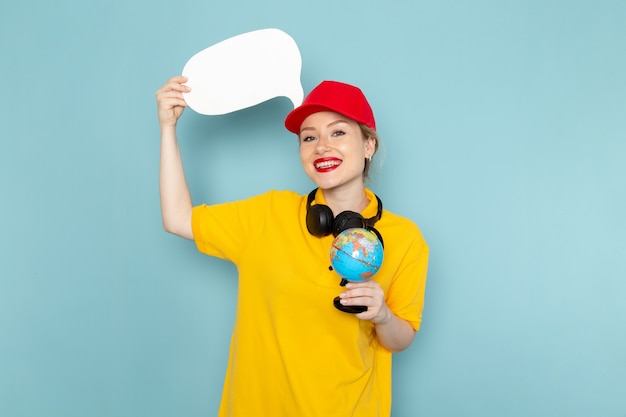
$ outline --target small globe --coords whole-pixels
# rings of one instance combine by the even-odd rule
[[[355,282],[362,282],[371,279],[378,271],[382,265],[383,257],[383,247],[377,235],[373,232],[369,230],[361,228],[352,228],[344,231],[337,235],[332,244],[330,250],[330,260],[333,268],[344,280]]]

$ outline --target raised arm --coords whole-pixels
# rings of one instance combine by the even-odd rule
[[[186,106],[182,93],[190,91],[190,88],[182,84],[187,81],[186,77],[179,76],[169,79],[156,93],[156,97],[158,109],[158,116],[161,133],[160,177],[159,182],[162,219],[164,229],[168,232],[188,239],[193,240],[191,224],[192,202],[189,190],[185,177],[180,151],[176,134],[176,125]]]

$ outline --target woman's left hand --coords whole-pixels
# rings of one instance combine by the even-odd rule
[[[387,322],[392,318],[393,314],[384,301],[384,293],[379,284],[375,281],[368,281],[364,282],[349,282],[346,286],[346,291],[340,294],[340,300],[342,305],[349,306],[367,306],[369,310],[355,315],[356,317],[363,320],[370,320],[376,324],[381,324]]]

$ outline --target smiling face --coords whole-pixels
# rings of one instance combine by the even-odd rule
[[[365,138],[358,123],[335,112],[324,111],[311,114],[302,123],[299,136],[301,162],[307,176],[321,188],[326,190],[357,186],[362,188],[364,180],[363,175],[365,159],[371,157],[375,151],[375,140],[371,138]]]

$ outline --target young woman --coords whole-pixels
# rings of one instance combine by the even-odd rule
[[[185,177],[176,134],[176,124],[186,105],[182,94],[191,90],[185,85],[186,77],[170,78],[156,93],[161,134],[161,160],[160,185],[163,225],[166,231],[194,241],[202,253],[232,261],[238,268],[239,278],[237,311],[219,416],[321,416],[389,416],[391,408],[391,353],[407,349],[421,323],[428,257],[428,248],[417,226],[411,221],[383,209],[380,199],[365,186],[365,178],[378,144],[374,114],[361,90],[351,85],[333,81],[324,81],[308,94],[302,105],[286,116],[285,127],[299,137],[301,166],[317,188],[307,195],[286,191],[272,191],[241,201],[193,207]],[[340,286],[341,278],[330,268],[329,251],[335,233],[355,224],[378,231],[384,242],[384,263],[372,280]],[[366,311],[350,314],[332,306],[337,295],[343,307],[366,306]]]

